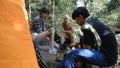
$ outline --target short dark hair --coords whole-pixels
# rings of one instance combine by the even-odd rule
[[[85,18],[86,18],[90,15],[88,11],[85,7],[78,7],[73,11],[72,15],[72,19],[74,19],[80,15],[81,15]]]
[[[39,9],[39,13],[44,13],[49,14],[49,10],[45,7],[43,7]]]

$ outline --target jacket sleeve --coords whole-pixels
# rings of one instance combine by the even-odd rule
[[[87,29],[81,30],[83,31],[83,35],[84,41],[83,39],[83,44],[90,45],[90,46],[95,44],[95,37],[93,33],[89,30]]]

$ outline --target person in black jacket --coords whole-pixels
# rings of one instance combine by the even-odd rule
[[[88,10],[84,7],[78,7],[73,11],[72,16],[72,17],[76,22],[77,24],[81,26],[81,29],[83,33],[83,39],[82,43],[83,45],[83,49],[77,49],[73,50],[69,53],[68,54],[57,67],[58,68],[75,68],[77,67],[76,63],[79,62],[80,62],[80,65],[82,65],[82,61],[83,62],[95,65],[102,67],[109,67],[115,64],[117,60],[117,54],[118,56],[117,47],[118,49],[117,44],[117,42],[115,37],[112,31],[105,25],[98,20],[92,17],[90,17]]]

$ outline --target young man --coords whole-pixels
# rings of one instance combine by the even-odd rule
[[[33,19],[32,28],[32,33],[33,41],[36,41],[45,43],[49,43],[50,46],[51,44],[51,49],[49,51],[50,53],[55,54],[57,50],[53,47],[57,47],[58,48],[57,42],[56,44],[54,41],[54,32],[55,32],[53,28],[46,30],[45,25],[45,18],[47,17],[48,13],[48,9],[44,7],[39,10],[39,15]]]
[[[80,62],[80,65],[82,65],[82,61],[83,62],[95,65],[102,67],[109,67],[115,64],[117,60],[117,44],[116,39],[112,31],[106,26],[98,20],[94,18],[90,17],[89,18],[89,13],[87,9],[83,7],[80,7],[76,8],[73,12],[72,17],[76,22],[79,26],[80,25],[83,32],[83,48],[85,49],[77,49],[70,52],[65,58],[57,67],[58,68],[77,68],[76,65],[77,62]]]
[[[74,43],[73,29],[73,27],[69,20],[69,16],[67,15],[65,15],[63,20],[62,27],[62,40],[60,41],[62,41],[60,45],[58,46],[60,46],[57,52],[56,59],[56,61],[60,62],[64,57],[65,55],[65,51],[66,53],[67,47],[68,47],[72,44]],[[72,49],[72,48],[71,47],[71,49]]]
[[[73,27],[69,20],[69,18],[67,14],[64,18],[62,25],[62,31],[64,39],[64,43],[68,45],[72,44],[73,43],[74,43],[73,28]]]

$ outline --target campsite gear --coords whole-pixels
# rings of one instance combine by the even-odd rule
[[[34,41],[34,45],[35,49],[38,62],[40,68],[48,68],[47,64],[44,58],[40,53],[38,48],[39,44],[39,42],[38,41]]]
[[[28,22],[27,11],[26,13],[25,4],[25,0],[0,0],[0,68],[38,68],[37,58],[36,57],[34,47],[30,33]]]

